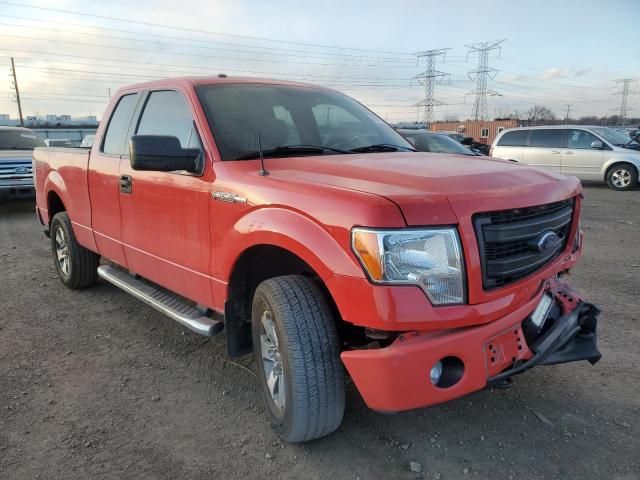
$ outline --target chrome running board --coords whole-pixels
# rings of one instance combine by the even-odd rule
[[[100,265],[97,270],[98,275],[105,280],[135,297],[191,330],[204,336],[214,336],[223,329],[224,323],[204,315],[202,311],[176,295],[152,285],[139,277],[135,277],[126,272],[109,265]]]

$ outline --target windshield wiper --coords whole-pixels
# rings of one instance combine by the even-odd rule
[[[288,145],[286,146],[281,146],[271,149],[263,150],[262,153],[263,157],[271,156],[272,157],[282,157],[309,154],[323,154],[326,152],[330,152],[344,154],[349,154],[353,152],[329,147],[309,145]],[[235,157],[233,158],[236,160],[240,160],[260,158],[260,150]]]
[[[390,144],[382,143],[380,144],[374,144],[361,147],[354,148],[349,150],[349,152],[358,153],[381,152],[389,152],[406,151],[410,151],[414,152],[417,150],[406,147]]]

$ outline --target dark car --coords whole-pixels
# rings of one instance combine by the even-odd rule
[[[443,133],[432,132],[425,130],[416,130],[400,129],[399,132],[413,144],[418,151],[426,152],[441,153],[475,156],[480,156],[480,154],[473,151]]]

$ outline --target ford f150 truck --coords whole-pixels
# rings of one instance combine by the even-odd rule
[[[441,403],[507,380],[535,366],[601,358],[596,345],[597,309],[566,284],[563,278],[580,258],[582,243],[579,221],[582,199],[579,180],[506,161],[416,152],[397,132],[358,102],[333,90],[282,81],[217,76],[205,78],[179,78],[134,85],[120,90],[107,110],[90,153],[81,149],[37,148],[34,158],[38,217],[49,234],[55,266],[62,283],[72,289],[88,287],[101,277],[198,333],[210,336],[225,331],[229,356],[253,353],[261,389],[272,422],[285,439],[295,443],[324,436],[340,426],[345,406],[345,376],[347,372],[370,408],[391,413]]]
[[[29,196],[33,198],[34,188],[32,172],[32,155],[34,148],[45,146],[45,142],[29,129],[18,127],[0,127],[0,198]]]

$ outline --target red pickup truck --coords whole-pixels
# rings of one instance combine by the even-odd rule
[[[253,353],[264,399],[274,427],[290,442],[307,441],[330,433],[340,426],[345,406],[346,371],[370,408],[388,412],[424,407],[454,399],[490,385],[499,385],[535,366],[601,358],[596,345],[597,309],[564,283],[564,276],[580,257],[582,245],[580,228],[581,186],[576,179],[501,160],[415,152],[402,136],[358,102],[333,90],[283,81],[219,77],[177,78],[135,85],[119,90],[105,114],[91,151],[55,148],[36,148],[34,162],[38,217],[50,238],[55,267],[63,284],[72,289],[88,287],[101,277],[198,333],[211,336],[224,329],[230,357]]]

